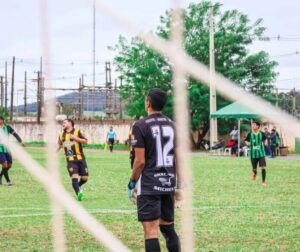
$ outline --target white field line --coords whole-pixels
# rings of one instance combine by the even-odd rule
[[[72,197],[69,194],[65,189],[62,184],[55,180],[53,174],[48,172],[21,147],[17,144],[9,140],[7,136],[4,135],[2,131],[0,131],[0,139],[3,144],[14,151],[15,157],[18,161],[23,163],[24,167],[44,188],[48,192],[51,197],[54,197],[61,207],[62,207],[85,229],[91,234],[110,251],[114,251],[118,252],[125,251],[130,251],[120,240],[115,237],[113,233],[106,229],[104,225],[98,222],[96,218],[95,218],[86,211],[81,204],[80,204]]]
[[[300,208],[300,205],[234,205],[228,206],[206,206],[194,208],[192,209],[194,213],[205,211],[214,210],[221,210],[228,209],[226,210],[245,209],[266,209],[270,208],[274,209],[287,208]],[[136,214],[136,210],[134,209],[85,209],[91,214]],[[4,214],[0,215],[0,218],[14,218],[31,217],[48,216],[52,216],[53,214],[52,212],[48,211],[46,212],[42,212],[26,214]],[[21,210],[49,210],[51,209],[41,208],[0,208],[0,211]]]

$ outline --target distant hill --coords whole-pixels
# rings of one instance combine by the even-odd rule
[[[92,101],[94,101],[94,111],[98,111],[102,112],[105,111],[106,101],[106,93],[104,92],[97,92],[93,93],[86,91],[83,94],[84,111],[92,111]],[[60,96],[57,97],[57,103],[68,104],[78,104],[79,102],[79,93],[77,92],[73,92]],[[27,111],[30,112],[37,112],[37,103],[36,102],[27,104]],[[24,105],[19,105],[21,106],[16,106],[14,107],[14,111],[23,111],[24,109]],[[117,98],[117,103],[116,101],[117,110],[119,107],[119,98]],[[112,98],[112,104],[114,104],[114,98]],[[114,93],[113,92],[112,97],[114,97]]]

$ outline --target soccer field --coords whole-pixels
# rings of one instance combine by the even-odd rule
[[[257,181],[250,180],[251,172],[249,160],[244,158],[208,157],[193,155],[192,160],[194,184],[194,226],[197,251],[300,251],[300,172],[299,161],[287,160],[268,160],[267,187],[262,188],[260,178],[260,171]],[[90,181],[85,187],[85,199],[82,203],[85,208],[104,224],[133,251],[143,251],[144,247],[142,226],[137,222],[135,207],[127,198],[127,185],[130,172],[128,153],[124,152],[111,153],[93,150],[86,150],[86,154],[90,173]],[[0,187],[0,251],[52,251],[51,238],[51,215],[47,196],[42,188],[22,167],[15,159],[14,166],[10,173],[14,186],[8,188],[5,184]],[[68,251],[106,251],[69,216],[65,214],[65,229]],[[73,196],[73,192],[67,172],[62,154],[60,169],[64,186]],[[34,158],[42,164],[46,164],[45,149],[27,148]],[[163,251],[167,251],[161,238]],[[177,210],[177,217],[180,218],[180,210]]]

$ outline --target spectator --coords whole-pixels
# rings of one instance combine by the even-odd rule
[[[279,152],[279,146],[280,138],[279,134],[276,129],[276,126],[273,127],[273,128],[275,136],[275,141],[274,139],[275,145],[275,155],[278,156],[279,156],[278,150]]]
[[[277,154],[276,151],[276,149],[278,145],[278,139],[279,139],[277,134],[278,134],[274,128],[273,128],[270,135],[270,140],[271,156],[273,158],[275,158]]]
[[[230,133],[230,137],[232,141],[233,140],[236,144],[238,143],[239,131],[235,125],[233,129]]]
[[[270,141],[271,133],[269,132],[267,127],[264,128],[264,133],[266,137],[267,141],[266,142],[265,148],[266,156],[270,156],[271,154],[271,150]]]

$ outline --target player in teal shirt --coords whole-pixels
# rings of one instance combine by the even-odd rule
[[[111,125],[110,130],[109,132],[108,130],[107,137],[107,141],[109,145],[110,152],[114,151],[113,150],[113,146],[115,142],[116,138],[116,134],[113,130],[113,128]]]

